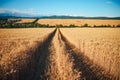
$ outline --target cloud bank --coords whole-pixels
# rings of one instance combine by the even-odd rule
[[[24,10],[12,9],[8,9],[0,8],[0,14],[4,14],[18,16],[38,16],[39,14],[39,12],[38,11],[31,8],[29,9]]]

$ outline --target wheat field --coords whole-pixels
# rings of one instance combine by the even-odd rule
[[[18,74],[20,70],[17,68],[22,67],[22,70],[20,71],[25,71],[23,70],[28,69],[30,73],[28,62],[32,60],[33,55],[34,55],[36,54],[32,54],[35,50],[39,43],[39,45],[40,45],[48,35],[49,34],[55,29],[49,29],[45,28],[41,29],[35,28],[37,29],[28,28],[30,29],[26,29],[22,28],[24,29],[0,29],[0,80],[8,80],[6,79],[10,80],[10,79],[14,80],[18,80],[19,76]],[[24,75],[24,72],[21,73]],[[10,78],[11,77],[13,78]]]
[[[113,26],[114,25],[115,26],[120,24],[120,20],[104,20],[90,19],[39,19],[37,23],[44,24],[48,25],[46,24],[48,24],[52,26],[58,25],[62,25],[61,24],[65,26],[69,26],[69,25],[73,24],[77,26],[81,26],[85,24],[88,24],[90,26],[94,26],[94,25],[98,26],[103,25],[109,25]]]
[[[110,28],[102,29],[104,28],[94,29],[96,28],[90,29],[91,28],[87,29],[77,29],[73,28],[71,29],[65,28],[67,29],[61,29],[62,32],[67,39],[77,47],[75,48],[77,48],[86,56],[91,60],[92,60],[92,63],[95,63],[99,65],[103,68],[109,73],[114,75],[115,77],[119,77],[118,79],[119,80],[120,77],[119,75],[120,73],[120,68],[119,70],[120,66],[120,29],[113,28],[115,29]]]
[[[22,19],[20,18],[21,21],[15,22],[18,23],[27,23],[35,21],[35,19],[30,19],[26,18]]]
[[[120,75],[120,68],[119,70],[120,64],[120,36],[120,29],[118,28],[66,28],[27,28],[23,29],[0,29],[0,80],[119,80],[120,78],[119,73]]]

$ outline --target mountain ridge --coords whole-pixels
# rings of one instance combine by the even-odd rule
[[[120,20],[120,17],[101,17],[103,16],[99,17],[93,17],[79,16],[71,16],[67,15],[69,16],[63,15],[58,15],[44,16],[36,16],[27,14],[23,14],[9,13],[0,13],[0,18],[34,18],[47,19],[113,19],[117,20],[115,19]]]

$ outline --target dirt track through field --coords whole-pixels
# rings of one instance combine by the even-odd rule
[[[110,76],[104,73],[102,73],[102,69],[100,67],[96,67],[92,65],[90,60],[86,57],[78,50],[67,40],[61,32],[59,28],[56,32],[56,29],[49,38],[43,43],[44,47],[38,51],[41,54],[35,59],[38,59],[36,63],[36,69],[35,74],[31,80],[48,80],[46,79],[51,80],[83,80],[111,80]],[[40,57],[41,56],[43,57]]]
[[[60,30],[61,29],[55,29],[52,33],[48,35],[48,37],[41,43],[37,45],[39,45],[36,49],[33,56],[31,56],[30,60],[28,64],[29,64],[28,69],[25,73],[25,71],[21,71],[19,72],[19,76],[18,78],[12,77],[11,76],[11,80],[112,80],[110,75],[106,74],[107,73],[102,73],[103,69],[101,68],[97,65],[97,66],[90,61],[89,58],[85,57],[78,49],[67,40]]]

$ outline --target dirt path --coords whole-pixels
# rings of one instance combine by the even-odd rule
[[[51,80],[111,80],[110,76],[102,72],[104,71],[98,66],[91,64],[91,61],[86,57],[78,50],[77,51],[76,47],[69,42],[64,36],[58,28],[54,35],[51,41],[49,41],[49,45],[45,46],[47,47],[45,48],[48,49],[43,51],[43,49],[41,50],[45,53],[43,54],[47,54],[47,56],[45,56],[43,61],[39,61],[43,63],[38,63],[38,65],[35,65],[38,67],[36,75],[40,75],[37,79],[33,78],[35,80],[42,80],[40,79],[48,80],[46,79]],[[42,68],[40,67],[41,65],[42,67]],[[44,52],[45,51],[47,52]]]
[[[50,61],[49,66],[48,75],[50,76],[49,79],[50,80],[76,80],[80,78],[80,74],[77,70],[73,68],[74,62],[73,64],[73,60],[71,56],[72,55],[68,55],[70,54],[66,51],[64,42],[61,40],[61,36],[59,32],[59,31],[58,29],[54,37],[52,42],[53,46],[50,48],[51,52],[49,57]]]

